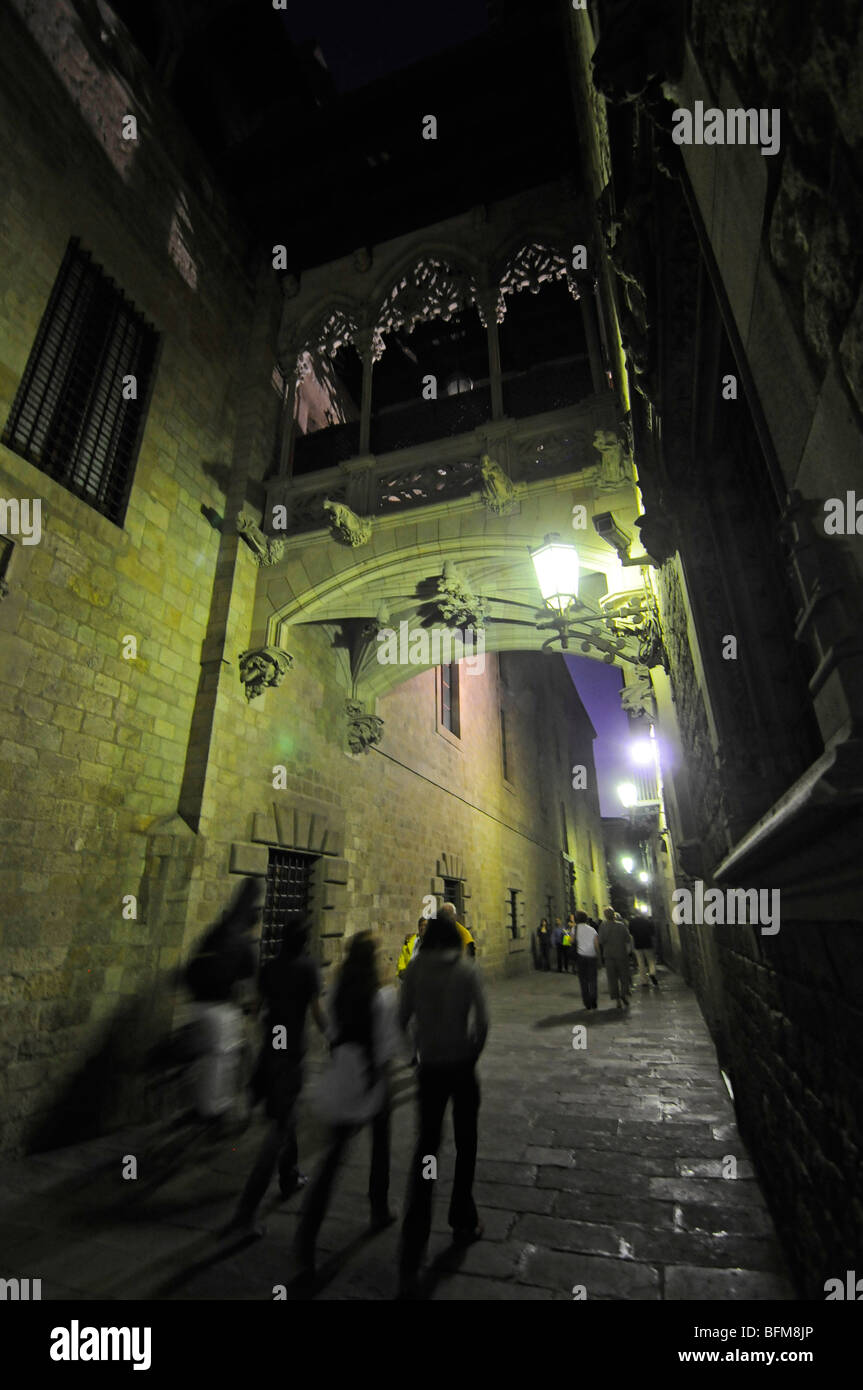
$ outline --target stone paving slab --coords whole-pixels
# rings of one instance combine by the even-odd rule
[[[435,1301],[571,1301],[579,1285],[591,1300],[718,1300],[794,1298],[761,1191],[736,1129],[734,1113],[694,996],[677,977],[662,971],[660,991],[636,991],[629,1014],[619,1014],[601,992],[599,1011],[585,1013],[572,976],[534,972],[488,985],[492,1028],[480,1069],[482,1100],[475,1195],[485,1229],[483,1240],[463,1250],[452,1247],[445,1215],[454,1159],[449,1120],[442,1145],[423,1296]],[[120,1156],[147,1152],[147,1133],[129,1131],[15,1164],[0,1164],[0,1245],[22,1276],[43,1277],[43,1298],[269,1300],[281,1284],[295,1297],[292,1247],[302,1198],[282,1202],[273,1188],[262,1209],[264,1238],[226,1241],[218,1236],[244,1182],[261,1133],[256,1122],[244,1133],[210,1145],[157,1190],[148,1192],[120,1179]],[[319,1279],[308,1296],[327,1301],[391,1299],[395,1293],[398,1225],[372,1236],[367,1227],[368,1136],[360,1136],[348,1150],[319,1239]],[[390,1205],[400,1211],[414,1138],[414,1075],[405,1064],[396,1073]],[[325,1137],[321,1125],[301,1105],[300,1164],[311,1173]],[[584,1026],[587,1048],[573,1047],[573,1028]],[[737,1161],[737,1178],[723,1178],[729,1155]],[[323,1054],[311,1048],[309,1074],[313,1076]]]

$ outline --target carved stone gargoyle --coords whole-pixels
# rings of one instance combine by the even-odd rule
[[[280,685],[285,675],[293,664],[293,656],[279,648],[269,646],[258,649],[253,649],[241,654],[239,658],[239,676],[245,688],[246,699],[250,701],[262,694],[267,687]]]
[[[271,566],[277,564],[283,557],[286,541],[282,539],[277,539],[266,536],[257,524],[246,513],[240,512],[236,520],[237,531],[252,551],[259,566]]]
[[[354,700],[346,700],[346,710],[348,721],[348,745],[351,752],[355,754],[366,752],[381,741],[384,723],[383,718],[365,713],[362,703]]]
[[[626,441],[613,431],[601,429],[594,431],[593,446],[601,456],[599,487],[603,489],[616,488],[630,481],[632,476],[632,461]]]
[[[443,573],[438,582],[438,595],[436,605],[444,621],[451,627],[460,629],[469,626],[480,628],[484,627],[486,615],[486,604],[484,600],[473,593],[453,562],[447,561],[444,565]]]
[[[354,548],[364,545],[369,541],[372,533],[372,519],[359,517],[347,504],[324,499],[322,509],[331,514],[330,528],[333,538]]]
[[[509,515],[516,509],[518,496],[526,490],[524,483],[514,484],[502,468],[487,455],[481,457],[482,491],[482,499],[487,509],[498,516]]]

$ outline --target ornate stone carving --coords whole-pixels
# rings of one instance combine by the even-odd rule
[[[676,552],[677,544],[671,519],[664,513],[651,507],[646,514],[636,519],[635,525],[639,530],[643,547],[649,556],[662,566]]]
[[[346,700],[346,710],[348,721],[348,743],[350,751],[355,754],[364,752],[381,741],[384,723],[383,718],[365,713],[362,703],[354,700]]]
[[[516,510],[517,498],[525,490],[524,483],[514,484],[501,467],[487,455],[483,455],[481,460],[482,490],[482,499],[488,510],[499,516],[509,515]]]
[[[236,523],[237,531],[252,551],[259,566],[271,566],[280,562],[283,557],[286,543],[284,539],[278,539],[266,536],[257,524],[242,511],[237,517]]]
[[[571,293],[576,300],[579,296],[577,284],[570,271],[569,263],[560,251],[532,241],[522,246],[510,260],[501,278],[496,304],[497,323],[503,323],[506,311],[506,296],[527,290],[536,295],[543,284],[566,278]]]
[[[593,446],[601,456],[599,487],[602,490],[616,489],[632,480],[632,459],[626,441],[613,431],[600,429],[594,431]]]
[[[453,563],[448,561],[444,566],[443,574],[438,581],[438,597],[436,604],[441,615],[448,625],[455,628],[470,626],[480,628],[484,626],[486,617],[486,604],[483,599],[473,594],[467,582]]]
[[[330,530],[333,538],[354,548],[360,547],[368,542],[372,533],[372,518],[360,518],[346,503],[325,499],[322,505],[322,510],[331,514]]]
[[[440,317],[447,321],[456,313],[477,302],[477,292],[475,282],[471,276],[454,268],[435,256],[420,258],[412,268],[401,277],[389,292],[378,315],[374,330],[373,360],[378,361],[385,351],[384,335],[403,328],[409,334],[417,323]]]
[[[239,670],[240,678],[245,687],[246,697],[249,701],[260,696],[267,687],[280,685],[285,675],[293,664],[293,656],[277,647],[265,647],[247,651],[239,656]]]
[[[475,460],[429,464],[419,469],[415,468],[394,473],[385,473],[379,478],[377,504],[379,510],[384,511],[394,507],[421,505],[439,501],[451,496],[466,496],[476,485],[477,465]]]
[[[656,708],[651,680],[648,671],[638,672],[634,680],[622,687],[620,693],[621,705],[625,713],[633,717],[644,716],[654,721],[656,715]]]

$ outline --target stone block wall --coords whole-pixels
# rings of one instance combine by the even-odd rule
[[[105,57],[99,62],[61,4],[28,10],[38,42],[8,7],[0,17],[0,125],[17,136],[0,142],[0,422],[5,423],[69,239],[74,235],[160,334],[160,351],[126,518],[119,528],[15,453],[0,447],[0,497],[42,500],[42,538],[32,546],[15,537],[0,613],[0,795],[3,1040],[0,1103],[5,1120],[2,1146],[14,1149],[35,1131],[50,1136],[62,1092],[85,1123],[99,1127],[123,1108],[123,1056],[142,1042],[161,1007],[160,993],[182,950],[188,888],[199,849],[187,828],[175,822],[220,538],[201,508],[220,516],[237,433],[236,386],[255,299],[243,265],[243,247],[210,197],[206,207],[193,150],[154,92],[133,94]],[[89,1116],[79,1070],[88,1056],[100,1077]],[[117,111],[139,113],[138,140],[123,147]],[[123,917],[123,895],[137,897],[137,917]],[[63,75],[52,69],[39,45],[52,45]],[[137,641],[137,658],[124,659],[124,637]],[[153,839],[147,833],[164,822],[166,833]]]

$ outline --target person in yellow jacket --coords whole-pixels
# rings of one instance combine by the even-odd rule
[[[427,920],[425,917],[420,917],[418,923],[417,930],[406,935],[397,964],[397,977],[401,979],[415,952],[418,941],[421,937],[425,928]]]

